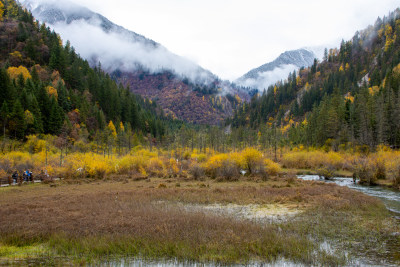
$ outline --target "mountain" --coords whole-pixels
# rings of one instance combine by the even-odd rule
[[[96,66],[100,62],[102,67],[118,82],[130,88],[132,92],[139,94],[159,103],[166,113],[174,117],[195,123],[202,123],[217,124],[223,121],[232,114],[232,110],[237,103],[227,99],[237,99],[233,97],[226,98],[227,94],[236,95],[245,100],[249,99],[247,91],[236,89],[229,83],[220,80],[217,76],[188,60],[170,52],[160,44],[141,35],[126,29],[113,23],[103,16],[88,9],[64,0],[60,1],[46,0],[26,0],[21,2],[37,19],[49,25],[65,40],[69,40],[79,54],[89,61],[92,66]]]
[[[360,151],[364,153],[381,145],[399,148],[400,140],[400,37],[400,8],[383,18],[379,18],[374,24],[363,30],[356,32],[352,39],[341,43],[340,48],[330,49],[321,62],[315,61],[312,66],[289,75],[285,82],[277,83],[274,89],[253,98],[250,104],[236,110],[234,117],[230,122],[234,127],[249,126],[255,129],[260,129],[261,137],[264,132],[274,133],[274,126],[279,127],[280,143],[318,147],[323,147],[327,149]]]
[[[303,67],[308,67],[312,65],[316,56],[311,50],[303,49],[297,49],[299,50],[287,51],[283,53],[277,58],[273,61],[265,64],[261,66],[250,71],[235,81],[235,83],[243,86],[257,89],[261,90],[266,89],[271,85],[279,81],[287,78],[288,74]]]
[[[59,35],[42,24],[38,24],[31,13],[17,5],[14,0],[6,0],[7,9],[0,9],[0,120],[4,136],[17,139],[34,138],[38,135],[50,134],[59,136],[55,142],[59,148],[64,149],[77,142],[83,144],[96,138],[103,148],[113,144],[118,132],[119,141],[126,143],[126,134],[136,133],[136,135],[159,140],[163,137],[170,122],[163,115],[162,110],[154,104],[131,92],[127,88],[117,84],[110,76],[98,67],[91,68],[86,60],[82,59],[71,46],[62,44]]]
[[[66,40],[69,40],[79,53],[91,63],[96,65],[100,61],[104,69],[111,72],[116,70],[127,71],[135,70],[139,67],[157,73],[168,70],[179,76],[187,77],[196,82],[206,83],[215,80],[216,76],[192,62],[182,57],[173,54],[160,44],[141,35],[126,29],[113,23],[103,16],[84,7],[65,0],[21,0],[23,6],[30,10],[36,19],[49,25]]]

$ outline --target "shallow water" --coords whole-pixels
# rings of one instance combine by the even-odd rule
[[[297,177],[301,179],[309,181],[320,181],[328,183],[334,183],[340,186],[346,186],[350,188],[371,196],[376,197],[382,200],[386,206],[388,210],[400,214],[400,192],[383,187],[379,186],[365,186],[353,183],[353,178],[346,178],[338,177],[331,180],[327,180],[321,179],[316,175],[303,175]]]

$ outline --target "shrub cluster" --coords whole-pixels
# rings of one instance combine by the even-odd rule
[[[240,152],[235,152],[215,154],[211,153],[204,154],[197,151],[190,152],[189,150],[175,151],[150,150],[139,147],[134,148],[129,154],[120,156],[104,154],[75,152],[61,155],[60,151],[56,149],[44,149],[42,144],[38,147],[34,144],[28,143],[25,151],[7,153],[0,156],[0,176],[9,176],[16,170],[21,172],[29,168],[35,175],[44,170],[52,177],[60,177],[76,179],[82,178],[101,179],[113,175],[127,175],[131,177],[179,177],[190,177],[197,180],[201,180],[207,177],[214,179],[233,181],[238,180],[242,175],[251,176],[259,176],[266,178],[279,174],[281,170],[280,165],[264,157],[261,152],[253,148],[248,148]]]

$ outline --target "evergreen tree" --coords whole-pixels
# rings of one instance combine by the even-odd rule
[[[53,96],[50,101],[50,106],[49,111],[50,109],[50,114],[48,118],[47,119],[48,122],[47,127],[48,133],[53,134],[58,134],[63,124],[64,120],[64,114],[62,110],[59,106],[57,102]]]
[[[2,124],[3,136],[5,139],[6,132],[6,128],[10,115],[8,106],[6,101],[4,101],[1,107],[0,111],[0,115]]]
[[[15,138],[22,139],[24,138],[25,134],[26,125],[25,122],[24,111],[22,106],[19,100],[17,99],[14,103],[13,109],[10,118],[9,124],[9,128]]]

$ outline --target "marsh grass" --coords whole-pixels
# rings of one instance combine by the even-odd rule
[[[343,264],[348,260],[341,255],[331,255],[320,249],[319,244],[326,238],[333,240],[341,249],[358,252],[362,248],[384,247],[389,233],[399,231],[384,206],[375,199],[342,187],[314,182],[293,181],[289,184],[286,178],[257,183],[250,181],[241,181],[233,183],[220,183],[208,180],[201,185],[196,182],[171,179],[170,183],[165,183],[165,179],[152,178],[151,181],[123,182],[98,182],[90,184],[61,184],[53,189],[45,185],[26,187],[10,188],[0,191],[0,243],[7,248],[16,247],[29,252],[29,246],[43,246],[45,251],[54,257],[65,257],[84,262],[100,261],[109,258],[177,259],[183,261],[228,263],[269,262],[282,258],[301,263],[333,265]],[[230,217],[183,209],[172,203],[185,203],[208,204],[214,203],[257,204],[290,203],[307,209],[294,219],[284,223],[259,224],[250,220],[234,220]],[[5,248],[1,257],[7,257],[13,254]],[[368,256],[374,257],[380,251],[375,251]],[[166,187],[157,187],[162,181]],[[179,181],[180,187],[175,186]]]

